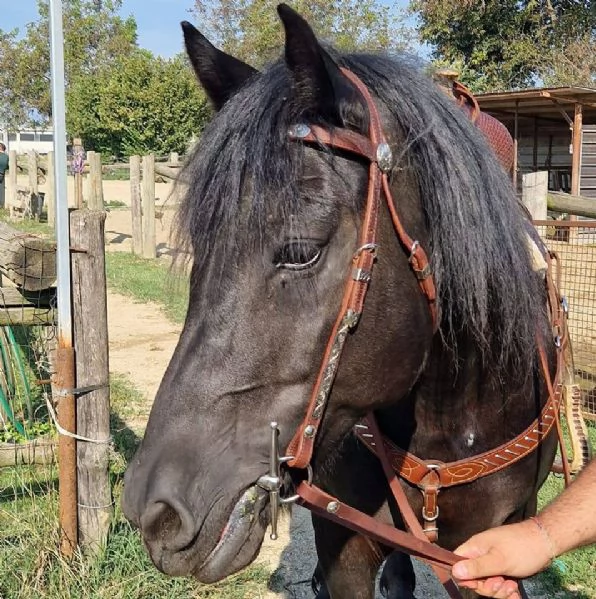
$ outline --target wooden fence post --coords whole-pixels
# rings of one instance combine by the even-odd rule
[[[77,399],[77,434],[98,442],[77,441],[78,512],[79,541],[82,546],[95,552],[105,547],[113,508],[109,473],[110,421],[107,314],[105,267],[104,228],[106,214],[102,211],[78,210],[71,213],[71,245],[84,248],[86,252],[75,252],[72,256],[73,308],[73,327],[76,362],[76,387],[97,386],[94,390],[79,395]]]
[[[86,190],[84,186],[84,191],[86,191],[86,198],[84,192],[84,203],[88,208],[96,205],[96,201],[94,196],[95,192],[95,189],[93,185],[92,180],[91,172],[93,168],[94,161],[93,157],[95,153],[94,151],[88,151],[86,157],[87,155],[87,161],[89,168],[87,175],[87,181]]]
[[[54,227],[55,223],[55,192],[54,185],[55,181],[54,168],[54,152],[50,151],[47,155],[47,162],[48,166],[47,177],[47,191],[45,199],[47,214],[47,225]]]
[[[102,173],[101,154],[96,152],[88,152],[89,172],[89,186],[90,192],[87,207],[92,210],[104,210],[104,202],[102,182]]]
[[[131,202],[132,232],[132,250],[135,255],[139,256],[143,255],[142,217],[141,194],[141,160],[139,155],[132,155],[129,160],[130,168]]]
[[[548,171],[541,171],[523,175],[522,184],[522,202],[530,213],[533,220],[546,220],[547,216],[548,175]]]
[[[31,216],[38,221],[39,218],[39,207],[40,203],[39,199],[38,176],[38,153],[34,150],[30,150],[28,153],[28,170],[30,194],[30,205],[29,207]]]
[[[177,166],[179,163],[179,154],[176,152],[171,152],[170,155],[169,160],[170,166]]]
[[[156,252],[155,212],[155,158],[153,154],[142,157],[143,172],[142,189],[142,207],[143,257],[148,258],[156,258]]]
[[[17,162],[18,159],[16,150],[10,150],[9,153],[9,180],[10,194],[8,198],[7,204],[9,208],[15,207],[17,203],[17,188],[18,184],[17,179],[17,171],[18,173]]]

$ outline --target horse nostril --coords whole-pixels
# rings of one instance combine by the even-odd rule
[[[180,502],[172,501],[158,501],[148,505],[140,520],[140,527],[147,543],[158,545],[170,551],[182,551],[192,543],[195,535],[194,526],[194,520],[188,508]]]

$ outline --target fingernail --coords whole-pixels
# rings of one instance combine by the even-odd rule
[[[458,562],[453,566],[452,571],[453,575],[459,578],[467,578],[468,576],[468,571],[466,567],[462,562]]]

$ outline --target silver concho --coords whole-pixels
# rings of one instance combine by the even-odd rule
[[[291,137],[295,138],[302,139],[308,136],[312,132],[309,126],[305,124],[299,123],[291,126],[288,132]]]
[[[386,143],[381,143],[377,146],[376,157],[376,161],[380,169],[385,173],[389,172],[393,165],[393,157],[392,152],[390,146]]]

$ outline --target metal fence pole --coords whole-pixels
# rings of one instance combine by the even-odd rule
[[[50,42],[52,105],[52,113],[54,134],[56,221],[58,301],[58,338],[56,382],[61,394],[58,408],[60,424],[65,430],[75,432],[76,426],[75,398],[72,392],[75,383],[74,370],[74,356],[72,332],[71,285],[68,201],[67,196],[67,165],[66,142],[64,57],[64,42],[62,18],[62,0],[50,0]],[[76,443],[74,438],[61,434],[59,438],[59,489],[61,541],[60,547],[62,554],[68,557],[72,555],[77,543]]]

